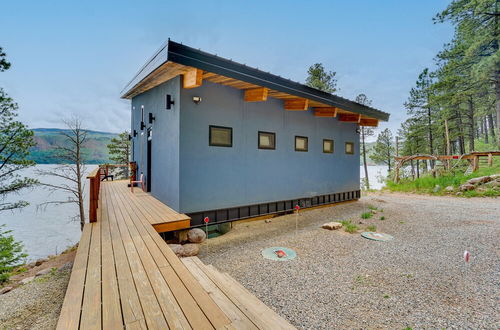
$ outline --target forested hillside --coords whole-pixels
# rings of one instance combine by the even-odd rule
[[[437,14],[434,19],[434,24],[451,23],[455,28],[454,38],[436,55],[435,61],[437,65],[435,69],[424,68],[410,92],[405,107],[409,117],[403,124],[397,135],[402,143],[400,153],[406,155],[419,153],[432,154],[461,154],[482,149],[498,149],[500,138],[498,130],[500,119],[500,84],[499,21],[498,0],[455,0],[442,12]]]
[[[63,146],[67,145],[65,139],[66,139],[61,133],[68,130],[51,128],[38,128],[34,130],[36,146],[31,149],[30,152],[29,159],[33,160],[38,164],[53,164],[60,163],[61,159],[57,155],[57,150],[58,146]],[[104,132],[92,131],[88,130],[87,133],[87,138],[84,150],[84,159],[86,163],[95,164],[109,163],[109,158],[107,145],[110,143],[111,139],[118,136],[118,134]]]

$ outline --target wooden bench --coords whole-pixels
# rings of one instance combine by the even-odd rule
[[[227,299],[222,297],[220,291],[208,290],[206,278],[200,281],[199,272],[192,264],[205,271],[200,265],[201,261],[192,259],[188,262],[189,268],[175,255],[151,224],[160,208],[155,202],[145,205],[141,201],[140,196],[133,198],[123,192],[122,187],[116,182],[102,183],[97,214],[97,222],[85,224],[75,259],[71,276],[57,326],[58,329],[117,329],[122,328],[161,329],[203,329],[236,328],[255,328],[274,328],[274,322],[280,323],[286,322],[254,297],[252,301],[246,293],[247,300],[259,308],[246,306],[234,298],[235,290],[244,291],[234,281],[227,279],[231,286],[231,290],[225,287],[223,292]],[[221,281],[225,274],[213,275]],[[223,286],[219,283],[211,282],[219,288]],[[122,182],[127,193],[126,182]],[[239,318],[235,318],[236,312]]]

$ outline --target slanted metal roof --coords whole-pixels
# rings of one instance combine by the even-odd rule
[[[137,86],[150,75],[154,74],[154,71],[167,62],[172,62],[191,67],[193,67],[224,76],[303,98],[323,103],[324,104],[384,121],[388,121],[390,114],[329,93],[324,92],[297,82],[232,61],[170,40],[168,40],[139,71],[135,76],[122,91],[122,98],[130,98]]]

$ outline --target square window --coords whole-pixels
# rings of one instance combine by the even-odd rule
[[[258,131],[258,148],[261,149],[270,149],[272,150],[276,149],[276,140],[275,133]]]
[[[232,128],[228,127],[214,126],[211,125],[209,128],[209,145],[212,146],[228,147],[232,147]]]
[[[354,143],[352,142],[346,142],[345,145],[345,153],[348,154],[354,154]]]
[[[323,142],[323,152],[326,153],[333,153],[334,151],[334,141],[329,139],[324,139]]]
[[[300,136],[296,136],[295,139],[295,151],[299,151],[306,152],[308,151],[308,138],[306,137]]]

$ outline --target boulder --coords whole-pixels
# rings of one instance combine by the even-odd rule
[[[32,277],[28,277],[20,281],[21,284],[23,285],[27,284],[31,282],[35,279],[35,276],[30,276]]]
[[[35,266],[39,266],[43,263],[47,261],[49,261],[45,258],[39,258],[41,259],[37,259],[35,262]]]
[[[467,183],[470,184],[474,185],[477,184],[482,184],[488,182],[492,180],[491,176],[482,176],[484,177],[479,177],[468,180]]]
[[[188,243],[183,245],[180,251],[180,257],[187,257],[194,256],[198,255],[199,251],[199,245],[197,244]]]
[[[337,230],[341,228],[342,226],[342,224],[338,222],[330,222],[322,225],[323,230],[324,229],[333,230]]]
[[[43,269],[37,272],[35,276],[37,277],[49,274],[51,272],[51,268],[45,268],[47,269]]]
[[[188,241],[192,243],[201,243],[206,239],[206,235],[204,231],[203,230],[198,228],[194,228],[194,229],[189,230],[187,235],[188,237]]]
[[[178,244],[168,244],[168,245],[177,256],[180,256],[182,248],[182,245]]]
[[[466,191],[473,190],[475,189],[475,185],[474,184],[466,183],[464,184],[463,184],[459,187],[460,191]]]
[[[373,209],[371,211],[372,214],[377,214],[377,210]]]
[[[14,287],[7,286],[0,289],[0,295],[4,294],[11,291],[13,288]]]
[[[433,192],[436,193],[440,191],[442,189],[440,185],[435,185],[434,189],[433,187]]]
[[[494,175],[490,175],[490,178],[493,180],[500,180],[500,174],[492,174]]]
[[[452,186],[447,186],[445,189],[446,192],[452,192],[456,189]]]
[[[491,181],[485,184],[485,186],[492,188],[499,187],[500,187],[500,179],[492,181]]]

